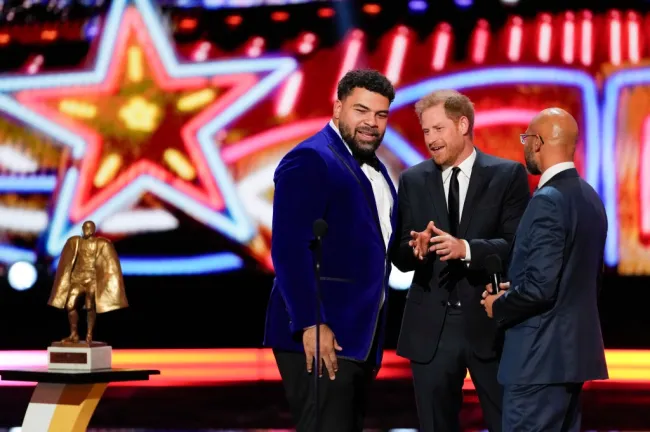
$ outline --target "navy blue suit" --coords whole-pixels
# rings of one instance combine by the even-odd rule
[[[503,431],[580,431],[580,395],[583,382],[608,378],[597,303],[603,264],[603,256],[607,230],[607,218],[600,198],[591,186],[581,179],[575,169],[568,169],[555,175],[534,194],[522,218],[516,234],[509,271],[511,288],[493,303],[493,315],[499,326],[506,329],[504,346],[498,376],[499,382],[504,385],[503,420]]]
[[[340,421],[322,427],[321,431],[334,430],[352,430],[347,419],[351,415],[359,422],[359,398],[364,399],[367,389],[354,389],[360,381],[369,382],[382,360],[386,308],[381,306],[388,300],[388,282],[391,267],[381,229],[372,187],[364,172],[336,131],[328,125],[323,130],[299,144],[284,157],[277,168],[274,177],[275,185],[272,244],[272,255],[276,276],[270,297],[266,320],[265,345],[274,348],[280,371],[299,430],[310,430],[309,415],[304,400],[310,396],[309,386],[313,380],[306,373],[302,337],[303,329],[316,324],[316,284],[310,243],[314,237],[312,227],[315,220],[322,218],[328,223],[328,231],[322,242],[321,287],[321,321],[332,329],[342,350],[337,352],[340,368],[335,381],[330,381],[325,373],[321,381],[327,394],[320,399],[326,404],[322,415],[323,421]],[[397,198],[395,189],[385,167],[380,163],[381,171],[389,186],[394,203],[391,220],[394,228],[396,218]],[[332,404],[339,404],[334,413],[327,411]],[[348,411],[352,405],[358,406],[352,414]]]

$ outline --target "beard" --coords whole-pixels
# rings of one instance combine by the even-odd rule
[[[383,139],[384,134],[380,134],[377,129],[366,127],[360,127],[353,130],[353,129],[343,122],[339,121],[339,130],[343,139],[349,147],[353,155],[357,159],[365,160],[373,158]],[[360,139],[357,139],[357,133],[363,133],[372,135],[373,139],[369,141]]]
[[[538,165],[534,159],[533,153],[526,146],[524,150],[526,167],[529,173],[533,175],[540,175],[541,171]]]

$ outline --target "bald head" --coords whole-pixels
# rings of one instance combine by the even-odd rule
[[[525,145],[525,153],[527,166],[530,172],[538,175],[552,165],[563,162],[573,161],[579,133],[578,125],[574,117],[563,109],[554,107],[543,110],[533,118],[525,134],[536,138],[528,138]]]
[[[572,115],[563,109],[557,108],[549,108],[540,112],[532,121],[538,123],[540,129],[544,130],[544,135],[550,147],[556,147],[560,150],[564,150],[573,157],[578,137],[578,124]]]

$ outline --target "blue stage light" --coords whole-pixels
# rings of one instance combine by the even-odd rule
[[[417,12],[417,13],[426,11],[428,7],[427,1],[423,0],[412,0],[408,3],[409,9],[413,12]]]
[[[465,8],[472,6],[473,2],[473,0],[455,0],[455,3],[458,7]]]

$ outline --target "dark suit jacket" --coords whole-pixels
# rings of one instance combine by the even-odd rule
[[[415,270],[413,281],[408,293],[397,350],[398,355],[420,362],[428,362],[434,356],[445,315],[449,291],[445,280],[450,277],[456,279],[466,325],[466,333],[477,355],[488,358],[496,354],[495,346],[496,324],[487,317],[480,303],[481,296],[489,279],[482,267],[485,257],[491,254],[499,254],[505,268],[512,240],[530,196],[526,170],[521,164],[485,154],[477,149],[477,156],[473,168],[460,222],[459,237],[468,241],[471,252],[471,262],[469,266],[460,261],[441,262],[433,253],[423,261],[417,260],[408,244],[411,230],[423,231],[431,220],[443,231],[449,232],[448,214],[441,170],[431,159],[405,170],[401,175],[398,191],[400,208],[398,222],[399,242],[395,242],[391,255],[395,266],[405,272]]]
[[[276,276],[270,297],[266,320],[265,345],[279,349],[303,352],[302,330],[316,323],[316,289],[313,256],[310,246],[313,237],[313,222],[322,217],[328,224],[328,231],[322,242],[321,287],[322,301],[321,320],[331,328],[343,350],[337,354],[341,357],[363,361],[368,357],[375,335],[380,339],[377,357],[369,360],[379,363],[382,356],[386,307],[380,315],[380,303],[383,292],[388,302],[388,281],[391,268],[382,235],[374,196],[370,182],[342,140],[328,124],[323,130],[299,144],[284,157],[277,168],[274,176],[275,186],[272,232],[272,255]],[[391,190],[394,202],[391,224],[394,228],[397,211],[397,195],[391,180],[382,163],[381,170]]]
[[[498,324],[506,329],[504,348],[498,378],[502,384],[533,384],[574,383],[607,378],[608,374],[605,359],[597,302],[607,229],[607,218],[601,199],[590,185],[581,179],[575,169],[559,172],[535,193],[521,221],[514,246],[509,274],[511,278],[511,288],[493,303],[493,315]]]

